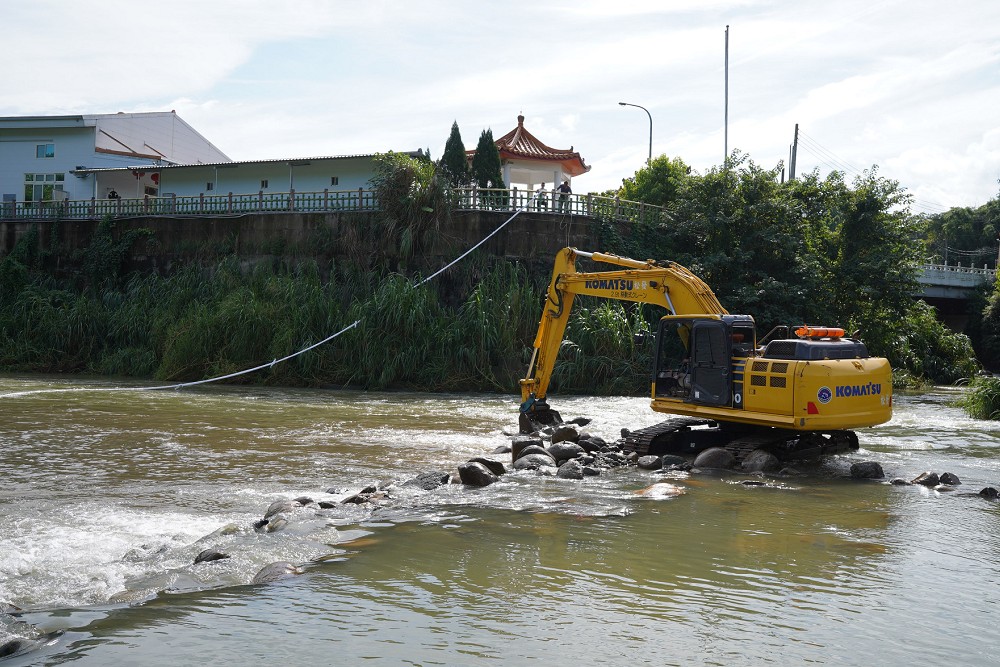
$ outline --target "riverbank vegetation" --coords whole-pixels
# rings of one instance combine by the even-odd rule
[[[314,259],[280,257],[251,266],[231,255],[214,263],[182,266],[168,275],[125,271],[127,252],[149,232],[116,233],[112,220],[102,222],[87,248],[77,250],[80,269],[66,276],[52,248],[41,248],[37,234],[26,234],[0,265],[0,371],[85,372],[182,382],[228,374],[291,354],[357,321],[358,325],[327,344],[291,360],[233,381],[288,385],[514,392],[526,368],[549,274],[478,251],[440,278],[418,288],[408,259],[435,240],[440,218],[451,213],[446,174],[430,161],[389,154],[381,159],[373,185],[385,203],[368,241],[359,237],[358,253],[321,265]],[[623,185],[621,196],[664,207],[666,213],[623,226],[597,222],[594,249],[640,258],[672,259],[691,268],[711,285],[730,312],[753,314],[762,334],[775,325],[809,323],[857,330],[873,354],[888,356],[902,381],[950,383],[974,374],[978,368],[967,337],[947,331],[926,305],[912,298],[922,227],[906,210],[907,198],[898,185],[871,172],[849,185],[836,172],[823,180],[814,174],[783,184],[777,170],[764,169],[736,154],[725,167],[694,175],[680,159],[657,158]],[[652,307],[580,298],[570,322],[553,380],[554,391],[637,395],[647,391],[651,349],[635,347],[633,333],[652,329],[661,312]],[[375,255],[391,245],[392,261],[381,261]]]

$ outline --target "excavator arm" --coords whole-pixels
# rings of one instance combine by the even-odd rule
[[[640,261],[597,252],[586,252],[571,248],[565,248],[557,254],[526,377],[520,380],[522,396],[522,413],[532,412],[544,419],[543,413],[549,411],[544,401],[558,352],[562,342],[572,306],[576,295],[588,295],[602,298],[660,305],[673,315],[692,314],[722,315],[727,313],[707,284],[685,267],[669,261]],[[575,263],[578,256],[623,268],[615,270],[596,272],[577,272]]]

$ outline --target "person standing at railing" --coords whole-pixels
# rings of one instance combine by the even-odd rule
[[[536,192],[535,200],[536,210],[543,211],[547,210],[548,202],[547,193],[545,187],[545,183],[541,183],[541,185]]]
[[[560,212],[564,213],[568,212],[569,204],[569,195],[573,193],[567,180],[565,181],[558,187],[559,195],[559,208]]]

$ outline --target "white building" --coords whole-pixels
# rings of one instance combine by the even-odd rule
[[[370,188],[369,181],[373,174],[373,154],[336,156],[193,164],[166,165],[141,168],[127,167],[76,170],[76,174],[94,178],[104,191],[113,186],[122,197],[129,198],[141,197],[144,193],[136,189],[136,179],[144,183],[155,182],[159,197],[188,197],[261,194],[265,196],[292,192],[355,191]],[[414,157],[423,152],[406,153]]]
[[[0,117],[0,195],[4,202],[37,202],[67,199],[107,198],[112,189],[121,189],[121,196],[157,194],[158,186],[155,168],[174,164],[225,163],[231,160],[172,111],[168,112],[45,116]],[[105,181],[97,178],[93,169],[123,169],[116,177]]]

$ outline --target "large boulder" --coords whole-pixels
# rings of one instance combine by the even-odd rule
[[[993,487],[986,487],[979,491],[978,495],[986,499],[991,500],[997,500],[1000,496],[1000,491]]]
[[[483,487],[488,486],[498,481],[499,477],[482,464],[477,462],[467,462],[458,467],[459,476],[463,484],[470,486]]]
[[[562,424],[555,429],[552,434],[551,441],[553,445],[565,441],[576,443],[580,438],[579,430],[577,426],[572,424]]]
[[[590,436],[586,437],[582,437],[578,440],[577,444],[587,452],[590,453],[601,451],[602,447],[606,447],[607,445],[606,441],[598,436]]]
[[[503,463],[494,459],[483,457],[476,457],[470,460],[470,462],[478,463],[484,466],[494,474],[498,476],[506,474],[506,468]]]
[[[512,439],[511,446],[511,450],[512,461],[516,460],[520,457],[523,450],[530,446],[536,446],[542,448],[544,445],[542,438],[535,436],[529,436],[524,435],[520,436],[516,436]]]
[[[661,456],[661,467],[665,470],[686,470],[690,469],[691,465],[690,461],[682,456],[669,454]]]
[[[772,453],[762,449],[755,449],[748,454],[742,462],[741,467],[746,472],[772,472],[778,470],[781,466],[780,462],[776,456]]]
[[[937,473],[931,472],[923,472],[911,481],[915,484],[919,484],[928,487],[935,487],[940,483],[940,479]]]
[[[855,479],[883,479],[885,475],[881,466],[878,462],[870,461],[858,462],[852,464],[850,470],[851,477]]]
[[[556,467],[556,462],[548,453],[530,453],[517,459],[513,464],[513,468],[517,470],[536,470],[542,467]]]
[[[516,455],[512,455],[514,461],[515,461],[525,456],[533,454],[543,454],[551,457],[551,455],[546,448],[540,445],[530,445],[517,452]]]
[[[584,467],[577,459],[571,459],[566,461],[558,468],[557,477],[565,479],[570,479],[579,480],[584,478]]]
[[[946,472],[940,475],[939,482],[946,485],[955,486],[961,485],[960,479],[954,473]]]
[[[573,442],[567,441],[560,441],[550,446],[546,449],[558,463],[579,457],[585,453],[585,450],[579,445]]]
[[[663,461],[660,456],[650,455],[638,457],[636,464],[640,468],[646,470],[660,470],[663,466]]]
[[[693,465],[696,468],[732,469],[735,464],[735,458],[732,453],[721,447],[712,447],[701,452],[694,460]]]

